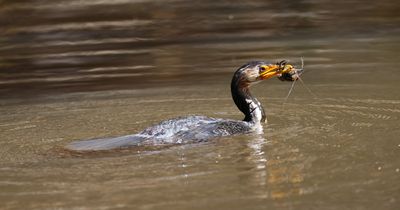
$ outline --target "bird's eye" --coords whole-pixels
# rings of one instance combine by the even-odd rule
[[[266,68],[262,66],[260,67],[259,68],[259,72],[263,72],[267,69]]]

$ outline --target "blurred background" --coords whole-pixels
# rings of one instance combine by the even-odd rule
[[[216,0],[189,1],[179,0],[0,0],[0,209],[236,209],[400,209],[400,158],[400,93],[400,3],[394,0],[352,0],[340,1],[318,0],[250,0],[246,1]],[[271,79],[253,87],[254,93],[266,109],[268,120],[263,135],[249,135],[228,137],[197,145],[182,145],[161,149],[92,155],[71,154],[63,149],[64,145],[76,140],[118,136],[136,133],[153,124],[169,118],[193,114],[241,120],[243,116],[232,103],[229,86],[233,71],[251,60],[279,61],[284,59],[296,66],[300,66],[303,57],[305,72],[301,77],[306,86],[297,81],[291,94],[286,98],[292,83]]]
[[[65,0],[11,1],[3,0],[0,4],[0,97],[4,99],[26,97],[36,97],[40,95],[115,89],[134,89],[159,86],[189,85],[195,83],[217,83],[226,78],[230,79],[232,72],[238,67],[251,60],[268,60],[273,61],[285,59],[295,63],[304,57],[307,69],[313,70],[311,83],[343,82],[345,75],[348,81],[362,74],[364,69],[373,66],[377,73],[371,76],[400,79],[393,69],[399,54],[399,19],[397,2],[392,0],[374,1],[310,1],[264,1],[252,0],[243,2],[227,1],[190,1],[168,0],[164,1],[100,0],[83,1],[77,0]],[[368,82],[374,82],[375,77],[367,77]],[[388,64],[391,69],[383,68],[382,63]]]

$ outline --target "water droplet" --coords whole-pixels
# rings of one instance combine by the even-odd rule
[[[379,166],[378,169],[378,171],[382,170],[382,167]]]
[[[396,171],[397,173],[400,172],[400,169],[398,168],[396,168]]]

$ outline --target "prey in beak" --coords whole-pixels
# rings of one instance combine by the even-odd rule
[[[298,79],[301,74],[302,74],[303,70],[302,68],[300,69],[294,67],[293,65],[289,64],[284,60],[275,64],[269,64],[260,66],[259,73],[259,78],[260,80],[264,80],[277,76],[280,80],[285,81],[294,81]]]

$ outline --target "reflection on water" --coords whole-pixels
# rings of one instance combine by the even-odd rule
[[[377,1],[265,1],[253,0],[240,3],[231,1],[203,1],[199,2],[175,0],[165,1],[100,0],[84,1],[73,0],[1,1],[0,6],[0,135],[0,209],[71,209],[105,209],[109,208],[168,209],[326,209],[396,209],[400,206],[398,180],[400,173],[398,154],[400,148],[398,123],[400,111],[398,59],[400,46],[398,3],[391,0]],[[266,108],[269,122],[264,128],[264,134],[217,139],[208,143],[115,154],[70,156],[61,153],[59,148],[74,140],[136,133],[150,125],[172,117],[193,114],[235,119],[242,117],[232,103],[229,93],[229,84],[233,70],[250,60],[274,60],[288,59],[299,65],[301,56],[305,61],[304,82],[316,96],[312,95],[298,82],[289,98],[284,101],[291,84],[272,79],[252,88]]]

